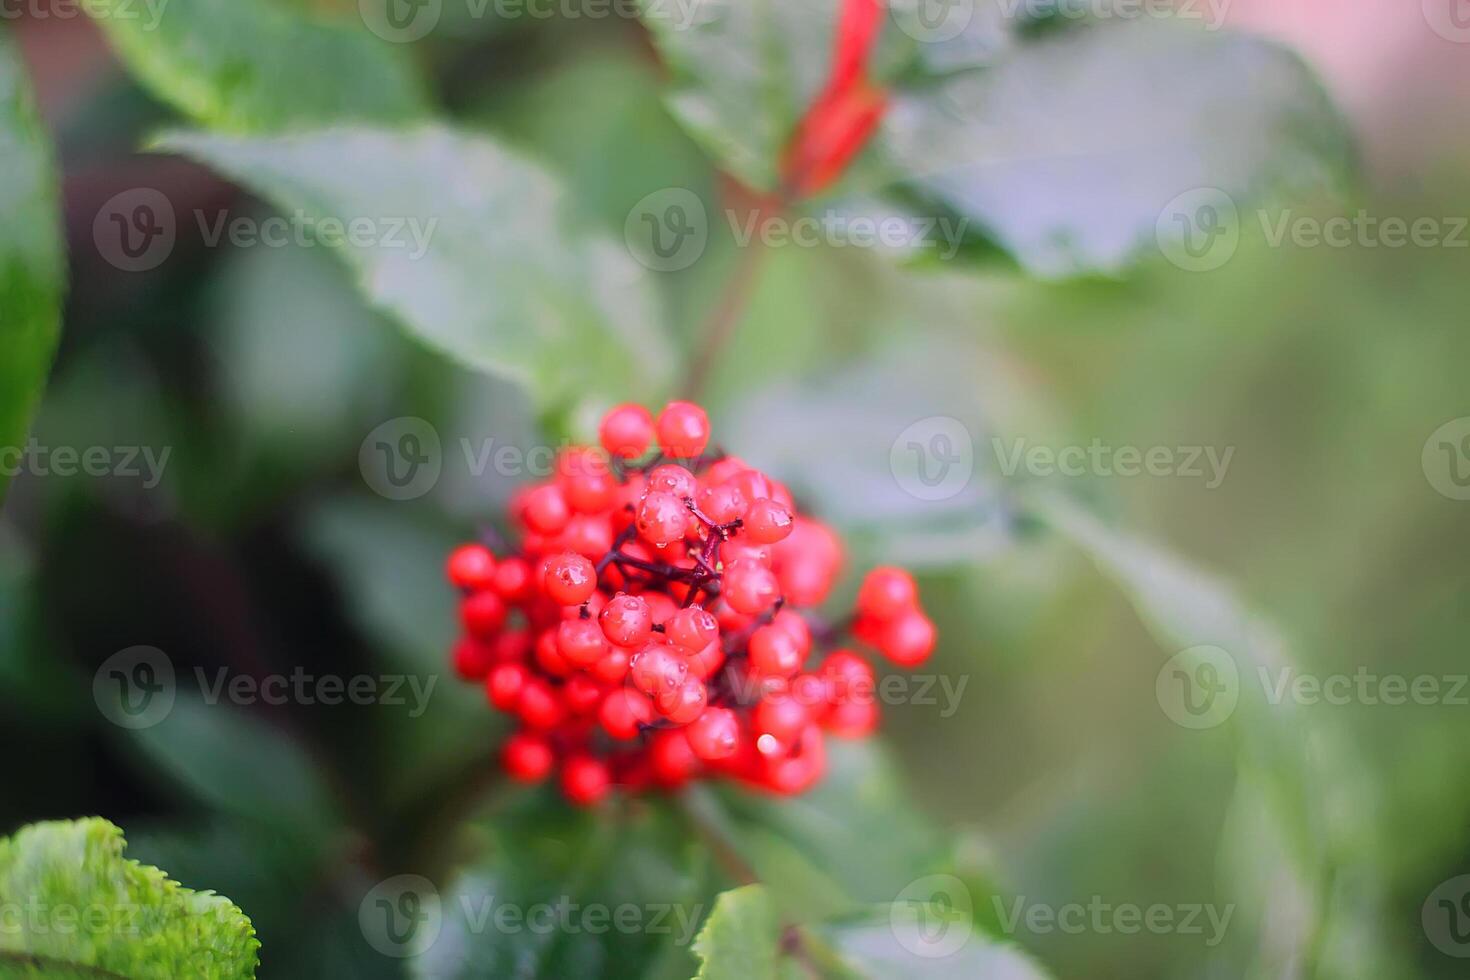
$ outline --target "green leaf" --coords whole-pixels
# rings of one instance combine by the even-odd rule
[[[1339,730],[1286,698],[1275,704],[1260,688],[1293,664],[1288,644],[1274,626],[1242,602],[1226,584],[1159,547],[1113,530],[1064,497],[1040,491],[1025,498],[1029,513],[1079,546],[1103,574],[1118,585],[1162,647],[1180,656],[1209,647],[1212,663],[1229,665],[1221,690],[1238,701],[1225,717],[1238,741],[1238,784],[1222,853],[1226,879],[1237,891],[1240,906],[1262,917],[1239,927],[1258,930],[1257,966],[1251,977],[1277,976],[1290,964],[1312,963],[1322,956],[1323,937],[1337,932],[1361,936],[1381,928],[1364,912],[1382,900],[1375,881],[1358,867],[1362,841],[1371,837],[1366,825],[1370,794],[1363,791],[1353,751]],[[1358,872],[1345,880],[1345,870]]]
[[[694,945],[694,951],[701,961],[698,980],[743,980],[775,976],[781,927],[775,905],[764,885],[749,885],[720,894]]]
[[[954,72],[931,86],[898,94],[881,130],[881,154],[903,194],[969,220],[971,237],[997,243],[1034,274],[1051,277],[1119,272],[1146,252],[1184,244],[1175,217],[1194,220],[1200,207],[1230,201],[1237,210],[1237,219],[1218,206],[1222,232],[1276,192],[1337,184],[1350,167],[1352,155],[1344,123],[1319,83],[1297,56],[1263,39],[1189,29],[1179,23],[1147,19],[1141,22],[1111,22],[1042,33],[1007,46],[989,67]]]
[[[194,133],[167,135],[159,145],[195,157],[262,194],[289,214],[300,211],[315,228],[322,229],[355,272],[364,293],[422,340],[469,365],[522,381],[542,406],[570,405],[592,393],[623,395],[655,389],[667,379],[671,356],[658,324],[649,278],[622,246],[571,226],[564,191],[546,172],[487,138],[427,125],[410,131],[350,128],[250,139]],[[332,222],[373,229],[364,236],[331,234]]]
[[[59,335],[65,261],[59,221],[58,188],[51,151],[34,106],[18,52],[5,30],[0,30],[0,170],[5,176],[0,182],[0,448],[19,446],[23,442],[46,379]],[[0,472],[0,502],[9,478]]]
[[[707,906],[708,874],[704,852],[687,835],[681,821],[656,802],[602,807],[592,811],[571,808],[552,790],[524,795],[508,812],[477,828],[488,837],[489,854],[466,867],[442,901],[443,919],[437,938],[412,962],[415,976],[440,980],[590,976],[613,978],[688,977],[695,971],[690,949]]]
[[[822,503],[821,516],[845,530],[858,547],[877,540],[883,561],[913,566],[971,565],[979,555],[1009,544],[998,483],[984,465],[992,387],[984,382],[989,368],[980,352],[957,342],[940,349],[922,345],[886,351],[844,367],[756,390],[726,414],[725,447],[791,485],[794,491]]]
[[[0,932],[0,976],[116,976],[147,980],[167,980],[174,977],[237,978],[254,977],[259,946],[248,918],[231,901],[211,893],[191,891],[168,879],[163,871],[123,858],[125,843],[120,828],[95,818],[77,821],[39,823],[22,828],[14,837],[0,841],[0,904],[16,912]]]
[[[826,76],[835,29],[837,4],[834,0],[808,0],[799,4],[777,0],[712,0],[691,4],[657,0],[642,0],[643,17],[675,78],[674,88],[667,98],[670,110],[713,157],[751,188],[768,191],[776,189],[780,155],[804,110],[815,98]]]
[[[913,805],[894,763],[874,740],[854,742],[834,740],[828,742],[828,772],[814,788],[798,797],[777,799],[733,789],[714,791],[730,823],[726,830],[735,847],[783,902],[788,889],[803,895],[821,895],[808,872],[783,860],[790,852],[774,849],[764,840],[768,834],[783,840],[838,887],[851,903],[889,902],[916,878],[949,867],[950,843]],[[789,883],[785,876],[794,872],[799,876]],[[788,915],[802,910],[786,908]]]
[[[422,83],[400,51],[368,33],[358,22],[319,20],[276,0],[189,0],[183,3],[140,3],[133,0],[96,0],[83,5],[107,34],[122,60],[154,94],[204,126],[237,133],[276,131],[315,123],[408,121],[428,114]]]
[[[865,919],[821,927],[815,931],[837,955],[841,965],[865,980],[910,980],[915,976],[945,980],[1047,980],[1051,975],[1015,945],[990,939],[977,931],[967,919],[956,917],[943,908],[918,909],[918,913],[932,918],[926,925],[911,926],[895,916],[891,908],[882,908]],[[932,919],[941,915],[946,921],[936,926]]]
[[[297,839],[325,838],[340,823],[335,804],[312,759],[287,735],[227,702],[229,678],[221,674],[226,686],[219,695],[226,700],[212,704],[200,698],[179,696],[167,717],[156,725],[130,733],[151,760],[199,799],[218,809],[268,826]],[[203,676],[199,682],[204,685],[215,683],[215,677]]]

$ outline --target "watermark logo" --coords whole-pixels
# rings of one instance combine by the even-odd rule
[[[359,925],[363,936],[373,948],[384,955],[396,958],[405,958],[419,955],[431,948],[438,937],[443,924],[442,901],[434,884],[422,875],[402,874],[382,881],[367,893],[359,906]]]
[[[968,28],[976,12],[975,0],[894,0],[889,5],[891,17],[901,31],[918,41],[925,43],[943,42],[956,38]]]
[[[1428,895],[1421,910],[1421,922],[1426,936],[1434,947],[1447,956],[1458,958],[1470,958],[1470,875],[1461,875],[1443,882]]]
[[[1455,500],[1470,500],[1470,415],[1448,421],[1435,430],[1425,442],[1421,456],[1422,469],[1431,487],[1444,497]]]
[[[1155,230],[1157,246],[1170,263],[1183,270],[1193,272],[1213,271],[1222,267],[1233,257],[1239,245],[1240,233],[1239,211],[1233,199],[1225,192],[1217,188],[1198,188],[1179,195],[1168,203],[1158,217]]]
[[[951,499],[959,494],[968,486],[974,471],[974,444],[968,428],[958,419],[947,416],[932,416],[915,422],[900,432],[890,447],[890,470],[901,490],[920,500],[937,501]]]
[[[162,264],[172,252],[177,239],[177,222],[172,204],[162,192],[151,188],[134,188],[112,196],[99,210],[93,221],[93,239],[100,255],[110,264],[123,271],[138,272],[151,270]]]
[[[1422,0],[1422,9],[1424,17],[1433,31],[1441,37],[1456,43],[1470,43],[1470,0]]]
[[[390,500],[401,501],[419,498],[432,490],[438,483],[443,467],[443,456],[439,434],[431,423],[419,417],[398,417],[384,422],[369,433],[360,446],[358,460],[363,479],[373,491]]]
[[[1156,676],[1156,698],[1166,716],[1181,727],[1198,730],[1214,728],[1228,720],[1234,712],[1239,700],[1241,687],[1238,666],[1228,652],[1216,646],[1202,645],[1189,648],[1174,655],[1165,663]]]
[[[687,269],[702,256],[708,244],[709,224],[706,208],[697,194],[685,188],[666,188],[647,195],[636,204],[625,219],[624,236],[629,252],[642,264],[653,271],[669,272]]]
[[[159,648],[141,645],[122,650],[108,658],[95,673],[93,683],[93,698],[101,714],[114,724],[126,729],[137,730],[149,728],[162,722],[172,711],[176,696],[175,670],[171,661]]]
[[[394,43],[409,43],[420,40],[429,34],[438,24],[442,15],[442,0],[358,0],[359,15],[369,30],[383,40]]]
[[[969,890],[959,878],[946,874],[935,874],[918,879],[905,887],[890,906],[890,928],[894,937],[903,948],[924,959],[939,959],[954,955],[966,945],[973,931],[973,902]]]

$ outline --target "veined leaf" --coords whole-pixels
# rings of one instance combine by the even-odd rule
[[[882,129],[880,151],[902,192],[971,221],[970,237],[998,244],[1034,274],[1052,277],[1120,271],[1147,251],[1198,246],[1238,232],[1244,209],[1284,191],[1336,185],[1351,166],[1352,154],[1343,120],[1314,76],[1298,57],[1273,43],[1249,36],[1208,32],[1158,21],[1096,24],[1048,32],[1008,44],[987,67],[952,72],[936,83],[898,95]]]
[[[555,180],[535,164],[508,151],[490,139],[434,125],[403,131],[369,128],[316,130],[276,137],[242,138],[195,133],[172,134],[159,145],[200,159],[303,219],[347,260],[369,300],[397,317],[414,335],[471,366],[523,381],[540,405],[566,405],[590,393],[621,394],[656,389],[667,377],[670,360],[645,272],[621,246],[576,227],[568,219],[565,193]]]
[[[776,973],[781,929],[775,904],[764,885],[749,885],[720,894],[694,945],[694,952],[703,961],[696,980],[744,980],[748,978],[774,977]]]
[[[218,895],[186,889],[159,870],[122,857],[125,845],[121,830],[107,821],[95,819],[41,823],[22,828],[14,837],[0,841],[0,904],[19,913],[0,932],[0,976],[124,977],[136,980],[166,980],[183,976],[224,980],[254,976],[259,946],[248,918],[232,902]]]
[[[423,85],[402,53],[354,22],[316,20],[275,0],[151,0],[96,0],[83,5],[103,29],[126,64],[154,94],[204,126],[236,133],[275,131],[316,123],[359,121],[396,122],[423,117],[428,111]]]

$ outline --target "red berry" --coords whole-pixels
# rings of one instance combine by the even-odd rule
[[[602,683],[610,685],[621,683],[628,673],[630,657],[628,650],[618,647],[610,647],[603,657],[596,662],[590,669],[591,674]]]
[[[669,640],[691,653],[696,653],[704,649],[719,636],[719,628],[715,617],[702,607],[692,606],[677,611],[665,622],[665,634]]]
[[[799,647],[797,638],[789,631],[774,623],[760,627],[753,632],[749,642],[749,656],[752,669],[762,675],[789,677],[800,671],[806,653]]]
[[[661,689],[656,696],[656,707],[670,721],[680,725],[688,724],[700,716],[706,708],[708,700],[708,690],[703,682],[695,678],[687,678],[675,690]]]
[[[547,594],[552,600],[563,606],[579,605],[587,600],[596,589],[596,573],[592,562],[584,556],[571,553],[565,553],[555,558],[548,564],[544,578],[544,587]]]
[[[520,557],[511,557],[500,562],[497,567],[494,579],[494,589],[506,602],[518,604],[525,602],[530,598],[532,590],[532,576],[530,564]]]
[[[666,455],[676,458],[691,458],[699,456],[704,450],[709,440],[710,428],[707,416],[703,409],[691,402],[675,401],[667,404],[656,419],[656,429],[660,447]]]
[[[525,782],[535,782],[547,777],[554,764],[554,755],[551,747],[545,738],[531,733],[517,732],[508,738],[503,748],[502,758],[505,770],[514,779]]]
[[[504,624],[507,613],[506,604],[497,593],[487,591],[475,593],[465,598],[461,605],[461,616],[463,624],[468,631],[478,637],[489,639],[495,636]]]
[[[610,516],[603,514],[579,514],[572,517],[563,531],[555,541],[561,549],[593,559],[600,558],[613,548],[614,533]]]
[[[544,484],[529,492],[524,499],[522,513],[525,524],[533,531],[547,535],[554,535],[562,531],[571,516],[571,511],[562,489],[554,484]]]
[[[696,493],[698,484],[693,474],[683,466],[675,464],[661,464],[648,473],[648,489],[672,494],[681,499],[688,497],[692,498]]]
[[[793,516],[789,510],[767,498],[755,499],[749,506],[743,518],[742,532],[757,544],[772,544],[781,541],[790,535],[793,527]]]
[[[672,542],[682,540],[688,529],[691,514],[685,504],[676,496],[665,491],[650,490],[638,506],[636,524],[639,534],[647,541],[657,547],[662,547]]]
[[[525,660],[530,649],[531,641],[529,632],[525,630],[511,630],[500,633],[491,643],[493,663],[501,663]]]
[[[526,724],[535,729],[550,729],[561,723],[565,713],[561,702],[555,690],[545,680],[535,676],[528,676],[522,686],[517,698],[516,711]]]
[[[908,610],[916,607],[918,599],[917,587],[912,577],[902,569],[890,567],[879,567],[871,570],[865,577],[857,597],[856,605],[858,614],[881,620],[890,620]]]
[[[490,668],[494,651],[494,647],[473,637],[463,637],[456,643],[453,656],[455,671],[462,680],[478,680],[485,677]]]
[[[491,669],[486,679],[486,693],[491,704],[503,711],[509,712],[515,709],[519,701],[519,697],[528,675],[527,669],[520,664],[515,663],[499,664]]]
[[[752,615],[762,613],[772,606],[780,594],[780,588],[775,574],[769,569],[749,559],[740,559],[726,567],[723,581],[722,594],[726,602],[736,611]]]
[[[897,665],[907,667],[917,666],[927,659],[935,646],[936,632],[933,623],[922,613],[916,610],[909,610],[884,625],[876,643],[880,652]]]
[[[699,506],[702,512],[712,520],[720,524],[728,524],[741,517],[747,508],[747,503],[737,487],[729,485],[716,485],[704,489],[698,497]]]
[[[688,665],[690,675],[706,681],[714,675],[725,662],[725,654],[718,640],[707,645],[703,650],[688,654]]]
[[[688,671],[687,661],[684,657],[673,652],[671,647],[652,643],[639,651],[630,661],[630,677],[638,689],[651,696],[656,696],[665,691],[674,691],[685,681]]]
[[[616,739],[629,740],[637,737],[643,725],[650,723],[653,717],[653,706],[649,698],[639,692],[623,688],[619,688],[605,694],[599,709],[599,721],[608,734]]]
[[[558,482],[570,507],[575,511],[583,513],[594,513],[604,510],[611,504],[616,488],[616,482],[606,459],[594,450],[583,446],[566,450],[559,455],[556,468]]]
[[[796,699],[787,695],[774,695],[761,699],[752,712],[752,729],[757,737],[757,750],[764,755],[785,755],[811,720],[811,710]]]
[[[739,736],[739,722],[733,710],[720,707],[709,707],[697,718],[689,724],[686,730],[690,747],[699,758],[710,761],[727,758],[735,753]]]
[[[824,728],[833,735],[842,738],[862,738],[872,733],[878,725],[880,714],[879,705],[873,701],[859,701],[832,706],[823,722]]]
[[[561,778],[562,789],[567,798],[574,803],[585,806],[597,803],[607,795],[611,787],[611,773],[605,762],[589,756],[575,756],[568,759],[564,765]]]
[[[605,694],[605,688],[587,672],[577,672],[568,677],[562,689],[562,695],[568,709],[575,715],[583,715],[598,708]]]
[[[623,404],[612,409],[604,417],[599,428],[599,438],[604,449],[612,456],[624,459],[638,458],[646,452],[654,436],[655,428],[651,413],[641,405]]]
[[[451,583],[460,588],[478,590],[492,588],[496,564],[493,554],[481,544],[466,544],[455,549],[450,555],[446,565],[447,574]]]
[[[565,678],[578,669],[564,657],[560,651],[557,640],[557,631],[549,629],[540,633],[534,646],[534,657],[536,665],[546,674],[552,677]]]
[[[667,788],[675,788],[684,784],[696,773],[699,767],[699,759],[682,729],[671,729],[656,732],[649,745],[649,759],[654,777],[659,784]]]
[[[576,618],[563,620],[557,631],[556,640],[559,651],[565,659],[575,666],[585,668],[595,664],[607,652],[607,642],[597,620]]]
[[[599,615],[599,622],[605,636],[610,643],[627,648],[639,647],[646,642],[653,624],[652,614],[648,604],[642,597],[620,593],[608,602]]]

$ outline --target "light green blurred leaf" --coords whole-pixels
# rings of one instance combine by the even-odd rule
[[[19,913],[0,932],[0,976],[120,976],[145,980],[168,980],[183,976],[224,980],[254,977],[259,946],[249,920],[233,903],[219,895],[185,889],[159,870],[122,857],[125,844],[120,828],[96,818],[69,822],[47,822],[24,827],[12,838],[0,840],[0,904]]]
[[[254,139],[179,133],[162,138],[160,146],[195,157],[264,195],[287,212],[302,211],[318,228],[323,218],[374,229],[373,235],[337,241],[370,301],[396,316],[416,337],[471,366],[522,381],[541,406],[567,406],[595,392],[620,396],[657,389],[668,377],[670,356],[645,270],[619,245],[575,226],[562,187],[537,165],[506,150],[489,138],[427,125],[410,131],[347,128]]]
[[[696,4],[666,0],[642,0],[643,17],[675,77],[675,87],[666,99],[672,112],[690,132],[723,166],[752,188],[768,191],[776,189],[780,154],[805,109],[812,102],[826,77],[835,30],[837,5],[835,0],[808,0],[799,4],[772,0],[702,0]]]
[[[929,936],[896,924],[890,908],[881,908],[865,919],[825,926],[815,931],[836,951],[842,965],[864,980],[911,980],[915,977],[955,980],[1047,980],[1051,975],[1017,946],[985,937],[962,918],[955,918],[953,910],[936,908],[916,910],[921,914],[949,919],[938,930],[958,930],[952,951],[944,941],[950,936],[944,931]]]
[[[922,347],[891,349],[815,377],[795,379],[751,393],[724,416],[722,446],[785,481],[822,518],[842,527],[860,547],[869,540],[885,561],[914,566],[968,565],[985,555],[1010,546],[1010,531],[995,475],[987,470],[985,452],[989,445],[988,391],[983,355],[957,344],[944,350]]]
[[[291,737],[227,702],[230,677],[221,674],[225,681],[220,703],[208,703],[201,697],[179,695],[170,713],[158,724],[131,733],[149,760],[196,798],[220,810],[273,827],[279,833],[302,839],[325,839],[341,823],[341,815],[312,758]],[[204,677],[200,684],[215,683],[215,677]]]
[[[898,93],[882,128],[879,152],[903,191],[971,222],[970,237],[997,243],[1033,274],[1052,277],[1121,271],[1145,253],[1185,243],[1177,218],[1196,223],[1190,238],[1212,234],[1200,209],[1214,206],[1221,235],[1237,229],[1249,210],[1280,191],[1335,186],[1350,168],[1353,156],[1344,122],[1318,81],[1298,57],[1266,40],[1188,28],[1179,23],[1147,18],[1138,22],[1107,22],[1048,32],[1007,46],[989,67],[951,73],[936,85]]]
[[[780,878],[788,869],[780,851],[772,849],[764,839],[768,834],[785,841],[818,871],[841,889],[851,903],[889,902],[916,878],[949,868],[952,846],[939,829],[913,806],[894,762],[874,740],[852,742],[833,739],[828,744],[828,772],[813,789],[797,797],[779,799],[732,789],[712,791],[727,822],[725,830],[736,849],[783,901],[787,883]],[[821,896],[809,874],[797,866],[796,893]],[[831,908],[818,908],[818,914],[830,914]]]
[[[1350,932],[1374,948],[1382,944],[1365,938],[1382,928],[1371,915],[1381,885],[1362,864],[1362,842],[1368,837],[1366,803],[1351,751],[1340,731],[1286,697],[1275,704],[1261,687],[1293,664],[1289,647],[1275,627],[1240,600],[1228,585],[1159,547],[1118,532],[1061,496],[1039,491],[1024,498],[1027,512],[1080,547],[1104,576],[1116,582],[1160,645],[1173,655],[1206,646],[1221,649],[1238,668],[1238,679],[1224,681],[1239,701],[1227,717],[1238,744],[1239,781],[1222,850],[1222,862],[1243,912],[1240,928],[1255,930],[1258,938],[1251,977],[1309,976],[1322,959],[1324,936]]]
[[[401,51],[371,35],[358,21],[324,21],[274,0],[193,0],[141,3],[130,0],[97,0],[82,5],[102,28],[125,63],[153,93],[202,125],[234,133],[276,131],[316,123],[363,121],[394,122],[422,118],[428,111],[423,85]]]
[[[602,807],[594,811],[570,808],[556,792],[548,790],[525,795],[509,811],[477,828],[488,835],[488,855],[467,867],[443,898],[444,922],[436,941],[412,962],[415,976],[430,980],[489,980],[502,977],[553,978],[595,976],[607,978],[688,977],[695,970],[690,948],[706,908],[707,870],[703,853],[674,816],[659,804]],[[556,928],[545,928],[546,915],[563,924]]]
[[[43,388],[60,331],[60,306],[65,274],[56,177],[50,148],[34,106],[19,54],[5,29],[0,29],[0,173],[5,174],[0,183],[0,448],[22,445]],[[0,472],[0,502],[3,498],[9,477]]]
[[[743,980],[747,978],[774,977],[776,972],[781,925],[777,916],[775,905],[764,885],[749,885],[720,894],[695,943],[694,950],[702,963],[696,980]]]

